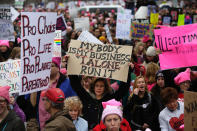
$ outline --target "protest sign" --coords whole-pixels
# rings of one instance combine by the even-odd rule
[[[22,0],[18,1],[20,0],[15,0],[14,6],[16,7],[14,8],[23,9],[24,1],[25,0]]]
[[[197,65],[197,61],[195,59],[197,55],[197,44],[193,44],[189,43],[191,44],[186,43],[186,44],[179,45],[174,48],[176,49],[170,52],[165,52],[159,55],[160,66],[162,70],[177,68],[186,67],[195,66]]]
[[[178,19],[178,21],[177,26],[180,26],[185,24],[185,14],[179,14]]]
[[[107,24],[104,26],[106,32],[107,38],[108,39],[110,43],[114,43],[113,42],[109,28]]]
[[[20,95],[25,94],[27,94],[38,91],[48,88],[49,82],[50,73],[52,58],[53,44],[55,35],[57,14],[55,13],[33,12],[22,12],[21,15],[21,42],[22,40],[21,47],[21,82]]]
[[[99,44],[103,44],[103,43],[89,32],[87,31],[82,31],[82,32],[78,38],[77,40],[82,41],[80,42],[85,42]]]
[[[117,22],[115,23],[117,23],[116,28],[116,38],[119,39],[125,39],[130,40],[130,32],[131,20],[132,16],[131,14],[131,10],[127,9],[118,8],[117,18]]]
[[[11,20],[11,10],[9,5],[0,5],[0,19],[7,20]]]
[[[68,51],[69,57],[70,55],[68,62],[68,74],[83,75],[99,77],[108,78],[122,81],[126,82],[127,81],[128,71],[129,67],[128,64],[130,61],[132,50],[132,46],[113,45],[111,44],[98,44],[86,43],[75,40],[72,40]]]
[[[19,92],[20,82],[20,60],[10,60],[6,62],[1,62],[0,65],[0,86],[7,86],[7,85],[11,87],[10,89],[10,93],[15,93]]]
[[[163,52],[166,52],[171,51],[178,45],[186,43],[193,43],[197,42],[197,24],[189,24],[191,25],[186,25],[182,26],[172,27],[160,29],[156,29],[154,30],[156,46],[158,48]]]
[[[148,13],[148,7],[146,6],[141,6],[137,11],[135,14],[135,19],[147,19]]]
[[[10,7],[11,9],[11,19],[13,23],[14,21],[20,14],[19,12],[12,7]]]
[[[170,16],[162,16],[162,25],[169,25],[170,27],[171,23],[172,17]]]
[[[8,20],[4,20],[0,19],[0,40],[4,40],[15,41],[14,30],[13,23],[12,22]]]
[[[145,35],[152,39],[154,26],[153,24],[147,24],[137,23],[133,22],[131,25],[131,37],[135,39],[142,39]]]
[[[178,9],[174,8],[175,9],[171,9],[170,13],[172,18],[172,22],[173,21],[177,22],[178,18]]]
[[[61,30],[56,30],[55,33],[56,35],[54,40],[53,51],[53,57],[61,57]]]
[[[150,16],[150,23],[156,25],[158,24],[159,14],[160,13],[151,13]]]
[[[184,91],[184,130],[187,131],[197,131],[197,93],[195,92]]]
[[[67,34],[66,33],[67,26],[63,15],[61,15],[57,17],[56,28],[56,30],[61,30],[62,31],[61,35],[63,36]]]
[[[90,26],[89,21],[89,17],[84,17],[82,18],[74,18],[74,22],[75,30],[85,31],[85,30],[89,31],[89,24]]]
[[[55,2],[51,2],[53,1],[49,2],[46,4],[46,8],[49,9],[55,9]]]

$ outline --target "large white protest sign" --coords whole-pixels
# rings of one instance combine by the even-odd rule
[[[21,37],[22,41],[21,48],[21,82],[20,95],[22,94],[26,94],[42,90],[48,88],[49,82],[50,73],[52,58],[53,44],[55,35],[57,14],[55,13],[32,12],[31,12],[22,12],[21,15]]]
[[[68,70],[68,74],[83,75],[99,77],[114,79],[126,82],[127,80],[129,66],[128,63],[130,62],[132,50],[132,46],[113,45],[111,44],[98,44],[86,43],[75,40],[72,40],[69,47],[68,54],[69,54],[68,67],[67,72]]]
[[[10,89],[10,93],[15,93],[19,92],[20,82],[20,60],[8,60],[10,61],[0,63],[0,86],[8,86],[12,87]]]
[[[0,40],[4,40],[15,41],[14,30],[13,23],[12,22],[8,20],[4,20],[0,19]]]
[[[103,43],[89,32],[87,31],[82,31],[82,32],[78,38],[77,40],[81,41],[82,42],[86,42],[98,44],[103,44]]]
[[[84,17],[82,18],[74,18],[74,22],[75,30],[80,30],[85,31],[85,30],[89,31],[89,24],[90,26],[89,22],[89,18],[88,17]]]
[[[0,6],[0,19],[7,20],[11,20],[11,10],[9,5],[3,5],[5,4],[1,5]]]
[[[55,33],[56,35],[54,40],[53,51],[53,57],[61,57],[61,32],[63,31],[59,30],[56,30]]]
[[[107,35],[107,39],[108,39],[110,43],[114,43],[113,42],[110,31],[108,25],[103,26],[105,27],[105,30]]]
[[[131,10],[125,9],[118,8],[120,9],[118,9],[117,18],[116,33],[116,38],[121,39],[125,39],[130,40],[130,32],[131,20],[132,16],[131,14]]]

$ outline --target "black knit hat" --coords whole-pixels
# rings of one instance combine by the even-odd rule
[[[164,75],[160,69],[156,74],[156,80],[160,77],[164,77]]]

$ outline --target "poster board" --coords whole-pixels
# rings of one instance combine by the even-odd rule
[[[185,14],[179,14],[178,17],[178,21],[177,26],[181,26],[185,24]]]
[[[106,32],[107,38],[108,39],[110,43],[114,43],[113,42],[109,28],[107,24],[104,26]]]
[[[11,87],[10,89],[10,93],[15,93],[19,92],[20,82],[20,67],[21,69],[20,62],[22,61],[18,60],[8,60],[10,61],[2,62],[0,64],[0,86],[7,86],[7,85]]]
[[[15,41],[14,30],[13,24],[10,20],[6,20],[0,19],[0,40],[4,40]]]
[[[11,10],[9,5],[3,4],[1,5],[0,6],[0,19],[7,20],[11,20],[12,15],[11,14]]]
[[[61,57],[61,32],[63,31],[59,30],[56,30],[55,33],[56,34],[54,39],[53,50],[53,57]]]
[[[184,130],[187,131],[196,131],[197,129],[197,93],[195,92],[184,91]]]
[[[85,31],[89,31],[89,25],[90,27],[89,21],[89,17],[84,17],[80,18],[74,18],[74,22],[75,30],[83,31],[87,30]]]
[[[159,17],[159,13],[151,13],[150,16],[150,23],[156,25],[158,24]]]
[[[162,17],[162,25],[165,25],[170,26],[172,21],[172,17],[167,15],[163,16]]]
[[[111,44],[98,44],[86,43],[75,40],[71,40],[70,46],[68,50],[69,57],[68,62],[68,74],[83,75],[99,77],[108,78],[122,81],[126,82],[127,80],[129,65],[130,60],[132,52],[132,46],[113,45]]]
[[[50,72],[51,68],[52,56],[54,37],[55,37],[56,23],[57,14],[55,13],[33,12],[22,12],[21,15],[21,86],[19,94],[22,95],[31,93],[43,90],[44,89],[48,88],[49,84]]]
[[[63,36],[66,35],[67,23],[66,25],[65,19],[63,15],[61,15],[57,17],[56,28],[56,30],[61,30],[62,31],[61,35]]]
[[[81,41],[82,42],[86,42],[98,44],[103,44],[103,43],[89,32],[87,31],[82,31],[82,32],[78,38],[77,40]]]

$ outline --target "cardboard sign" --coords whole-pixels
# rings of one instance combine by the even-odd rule
[[[117,22],[116,29],[116,38],[119,39],[125,39],[130,40],[130,34],[131,18],[132,18],[131,14],[131,10],[119,8],[118,11],[117,16],[117,20],[116,24]]]
[[[178,21],[177,26],[180,26],[185,24],[185,14],[179,14],[178,19]]]
[[[20,82],[20,60],[10,60],[6,62],[1,62],[0,65],[0,86],[7,86],[7,85],[11,87],[10,89],[10,93],[15,93],[19,92]]]
[[[189,24],[191,25],[186,25],[178,27],[172,27],[161,29],[156,29],[154,30],[156,46],[158,48],[163,52],[168,52],[174,50],[176,46],[181,44],[188,43],[196,43],[197,41],[197,24]]]
[[[11,10],[9,5],[0,5],[0,19],[7,20],[11,20],[11,16],[12,18],[11,14]]]
[[[56,35],[54,40],[53,51],[53,57],[61,57],[61,30],[56,30],[55,33]]]
[[[14,30],[13,23],[12,22],[8,20],[4,20],[0,19],[0,40],[4,40],[15,41]]]
[[[135,39],[142,39],[145,35],[150,37],[152,40],[154,25],[152,24],[148,24],[136,23],[132,23],[131,26],[131,37]]]
[[[184,91],[184,130],[187,131],[196,131],[197,129],[197,93],[195,92]]]
[[[151,13],[150,16],[150,23],[156,25],[158,24],[159,14],[160,13]]]
[[[89,31],[89,24],[90,26],[89,21],[89,17],[84,17],[82,18],[74,18],[74,22],[75,30],[85,31],[85,30]]]
[[[68,61],[68,74],[83,75],[99,77],[108,78],[122,81],[126,82],[127,81],[128,71],[129,67],[128,64],[130,61],[132,50],[132,46],[113,45],[111,44],[98,44],[86,43],[75,40],[72,40],[69,48],[68,53],[70,57]]]
[[[113,42],[109,28],[107,24],[104,26],[106,32],[107,38],[108,39],[110,43],[114,43]]]
[[[197,44],[189,44],[185,43],[187,44],[183,44],[175,47],[175,50],[174,50],[170,52],[165,52],[159,55],[160,66],[162,70],[177,68],[187,67],[196,66],[197,64],[197,62],[195,58],[196,58],[197,54]]]
[[[57,17],[56,28],[56,30],[61,30],[62,31],[61,35],[63,36],[66,35],[67,23],[66,25],[65,19],[63,15],[61,15]]]
[[[82,32],[78,38],[77,40],[82,41],[80,42],[85,42],[99,44],[103,44],[103,43],[89,32],[87,31],[82,31]]]
[[[21,15],[21,42],[22,40],[21,47],[21,82],[20,95],[27,94],[34,92],[35,92],[48,88],[50,75],[51,64],[52,60],[53,44],[55,35],[57,14],[55,13],[33,12],[22,12]]]

